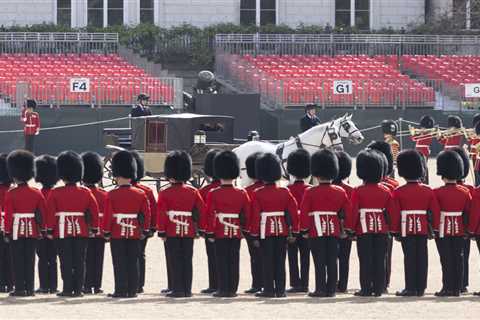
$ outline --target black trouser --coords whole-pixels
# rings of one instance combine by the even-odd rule
[[[474,182],[476,187],[480,186],[480,171],[476,170],[474,171],[475,175],[475,182]]]
[[[419,236],[409,235],[401,238],[401,243],[404,256],[405,287],[406,290],[415,291],[419,293],[423,293],[427,286],[428,262],[427,236],[417,235]]]
[[[167,284],[168,284],[167,288],[168,290],[172,290],[173,286],[173,273],[171,257],[169,251],[167,241],[164,241],[164,247],[166,264],[167,274]]]
[[[266,239],[260,240],[263,259],[263,270],[264,292],[270,294],[283,295],[285,291],[286,274],[285,269],[286,251],[286,237],[266,237]]]
[[[464,239],[463,258],[463,276],[462,289],[466,289],[469,285],[469,264],[470,248],[470,244],[471,240],[469,239]]]
[[[140,241],[140,246],[139,265],[139,288],[143,288],[145,283],[145,279],[146,261],[146,257],[145,252],[147,244],[148,238],[144,238],[146,239]]]
[[[54,240],[46,239],[42,239],[37,242],[38,268],[39,277],[40,285],[40,289],[47,290],[51,292],[56,292],[58,283],[57,266],[57,252],[55,242]]]
[[[217,284],[216,273],[217,275],[216,269],[216,265],[217,267],[216,261],[215,244],[206,240],[205,241],[206,250],[208,263],[209,284],[208,288],[211,289],[217,289]]]
[[[288,258],[289,264],[290,286],[294,288],[299,288],[308,289],[309,279],[310,253],[308,242],[309,241],[302,236],[297,236],[295,243],[288,243]],[[300,262],[298,257],[298,253],[300,253]],[[300,269],[299,266],[299,261],[300,263]]]
[[[459,292],[463,286],[463,264],[464,260],[463,255],[464,241],[463,237],[445,237],[437,240],[437,247],[439,250],[440,258],[443,265],[442,268],[442,276],[443,288],[448,291]]]
[[[338,239],[334,237],[318,237],[309,239],[310,250],[311,250],[315,266],[315,281],[316,285],[315,292],[321,292],[329,294],[333,294],[336,290],[337,274]]]
[[[346,291],[348,286],[349,268],[350,254],[351,252],[352,240],[347,238],[343,239],[338,239],[338,279],[337,288],[341,291]]]
[[[262,256],[261,247],[254,247],[254,239],[250,237],[247,237],[247,244],[250,257],[250,265],[251,269],[252,283],[251,288],[259,289],[263,288],[263,271]]]
[[[112,239],[110,243],[114,273],[115,293],[120,294],[129,294],[133,295],[137,293],[139,281],[139,257],[141,249],[140,248],[140,240],[134,239]]]
[[[88,238],[78,238],[70,237],[72,238],[59,239],[57,242],[57,248],[60,259],[60,266],[63,283],[63,293],[80,293],[83,288],[85,276],[85,269],[86,251]]]
[[[357,248],[360,265],[360,280],[361,290],[365,292],[373,292],[380,295],[384,290],[386,277],[386,264],[387,234],[365,234],[359,236],[357,240]]]
[[[385,261],[385,288],[388,288],[390,284],[391,272],[392,259],[393,241],[393,237],[389,236],[387,236],[387,243]]]
[[[192,262],[193,252],[193,238],[181,238],[169,237],[167,240],[168,249],[172,263],[173,273],[173,284],[172,288],[174,293],[184,293],[187,295],[191,293],[193,270]]]
[[[14,240],[11,245],[12,251],[14,274],[14,282],[16,291],[27,291],[33,293],[34,289],[35,267],[35,254],[36,244],[37,240],[32,238],[19,238],[18,240]]]
[[[89,238],[88,240],[86,262],[86,266],[85,289],[88,290],[95,289],[99,290],[102,286],[103,268],[104,260],[105,240],[101,238]]]
[[[215,244],[217,268],[217,279],[218,291],[222,293],[236,293],[238,288],[239,278],[239,267],[240,239],[216,239]]]
[[[31,152],[32,153],[34,153],[34,149],[35,135],[24,135],[25,139],[25,150],[27,150]]]
[[[4,287],[8,287],[9,289],[13,287],[13,271],[12,260],[11,243],[4,243],[4,237],[0,235],[0,286]]]

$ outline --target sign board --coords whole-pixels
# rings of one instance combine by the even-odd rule
[[[468,84],[465,84],[465,97],[468,98],[480,98],[480,83],[472,83]]]
[[[90,80],[87,78],[71,78],[70,81],[70,92],[75,93],[86,93],[90,92]]]
[[[353,93],[353,84],[351,80],[337,80],[333,82],[333,94],[338,95],[349,95]]]

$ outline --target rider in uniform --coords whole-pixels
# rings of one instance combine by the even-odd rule
[[[130,116],[133,117],[137,117],[148,116],[152,115],[151,109],[147,105],[150,98],[149,96],[143,93],[142,93],[138,95],[137,100],[137,105],[134,106],[131,111]]]
[[[316,107],[318,107],[314,104],[307,104],[305,107],[305,115],[301,118],[300,123],[301,132],[304,132],[317,125],[321,123],[319,119],[316,115]]]

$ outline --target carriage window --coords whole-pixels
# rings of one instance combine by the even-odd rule
[[[224,125],[220,123],[203,123],[199,125],[199,130],[202,130],[206,132],[223,132],[224,128]]]

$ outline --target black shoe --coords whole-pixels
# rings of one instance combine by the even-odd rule
[[[347,292],[347,289],[345,288],[338,288],[337,286],[336,293],[342,293],[342,294]]]
[[[10,291],[6,291],[9,289],[5,286],[0,286],[0,293],[7,293]]]
[[[84,296],[84,295],[81,291],[77,291],[73,293],[72,296],[72,297],[77,298],[85,297]]]
[[[274,298],[275,296],[275,294],[271,292],[267,292],[264,291],[260,292],[259,292],[255,294],[255,297],[264,298]]]
[[[455,297],[459,297],[461,294],[460,290],[453,290],[449,292],[449,296]]]
[[[383,289],[382,294],[388,294],[389,293],[388,288],[384,288],[386,289]]]
[[[29,297],[33,297],[35,296],[35,292],[32,290],[27,290],[26,292],[26,296]]]
[[[292,287],[288,289],[285,291],[288,293],[298,293],[303,292],[303,288],[299,287]]]
[[[163,289],[159,292],[162,294],[167,294],[171,292],[172,290],[168,288],[164,289]]]
[[[92,294],[92,288],[85,288],[81,291],[85,294],[88,295]]]
[[[253,287],[249,289],[244,291],[244,293],[249,294],[254,294],[262,291],[262,289],[260,288],[253,288]]]
[[[201,290],[201,292],[199,293],[204,294],[211,294],[215,292],[216,292],[217,289],[212,288],[209,288]]]
[[[175,292],[173,291],[165,295],[168,297],[171,298],[182,298],[186,297],[186,294],[183,292]]]
[[[384,292],[374,292],[373,295],[375,297],[381,297],[383,293],[384,295]]]
[[[138,287],[137,293],[139,294],[143,294],[144,292],[144,291],[143,287],[139,288]]]
[[[184,297],[187,298],[188,298],[192,297],[192,293],[190,292],[186,292],[188,293],[185,293]]]
[[[308,293],[308,296],[313,298],[322,297],[326,297],[326,293],[321,291],[316,291]]]
[[[228,297],[228,293],[219,291],[217,291],[211,296],[215,297],[220,298]]]
[[[40,288],[36,290],[35,293],[40,294],[48,294],[49,292],[49,290],[48,289]]]
[[[27,292],[25,291],[14,291],[10,293],[9,296],[14,297],[25,297],[27,296]]]
[[[277,298],[283,298],[287,297],[286,293],[284,292],[277,292],[276,295]]]
[[[237,293],[233,292],[229,292],[231,293],[227,293],[227,297],[229,298],[233,298],[237,297]]]
[[[354,293],[354,296],[364,297],[368,297],[372,296],[371,292],[363,291],[364,290],[359,290]]]
[[[423,297],[425,293],[424,291],[418,291],[417,293],[417,297]]]
[[[60,297],[71,297],[73,296],[72,292],[62,292],[64,291],[57,293],[57,296]]]
[[[476,296],[480,296],[480,292],[473,292],[473,295]]]
[[[336,293],[334,292],[330,292],[326,294],[326,297],[332,298],[336,296]]]
[[[126,298],[129,296],[125,293],[119,293],[115,292],[111,294],[106,295],[109,297],[112,298]]]
[[[461,294],[467,294],[468,293],[468,289],[465,287],[466,288],[462,288],[460,291]]]
[[[443,289],[439,291],[434,294],[437,297],[445,297],[449,296],[449,292],[446,290]]]
[[[94,294],[103,294],[104,292],[102,289],[98,288],[94,288]]]
[[[128,293],[127,297],[130,298],[137,298],[138,296],[138,294],[134,292],[130,293]]]
[[[51,294],[56,294],[60,292],[56,289],[51,289],[51,291],[50,289],[48,293]]]
[[[396,296],[403,297],[408,297],[417,296],[417,292],[415,291],[404,289],[404,290],[397,292],[396,291]]]

